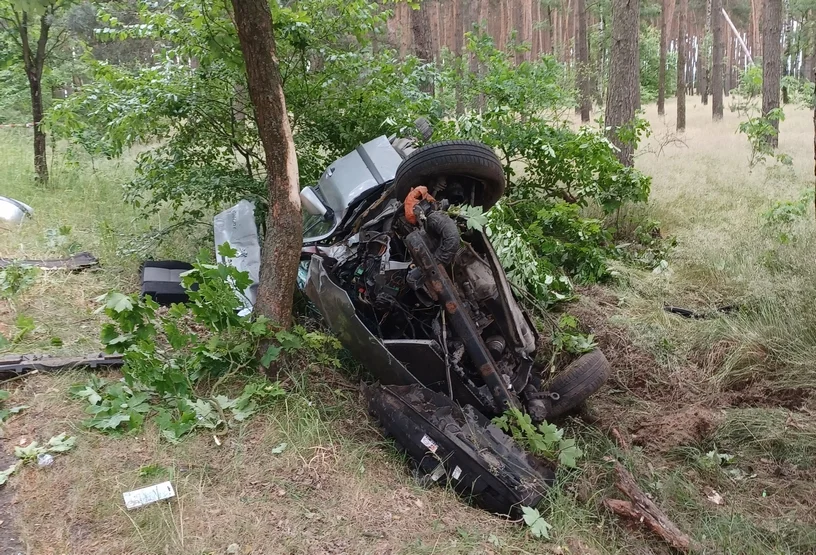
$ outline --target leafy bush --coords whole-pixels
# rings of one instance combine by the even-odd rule
[[[776,153],[769,141],[778,135],[778,130],[773,124],[784,120],[784,113],[781,108],[775,108],[766,115],[756,115],[739,124],[737,132],[745,134],[749,142],[751,149],[749,157],[749,167],[753,169],[756,165],[764,163],[770,158],[783,165],[789,166],[793,164],[790,155],[782,153]]]
[[[808,189],[801,194],[799,199],[792,201],[775,201],[769,210],[762,214],[763,227],[768,230],[776,234],[778,240],[783,243],[787,243],[795,240],[794,224],[802,219],[807,215],[809,207],[814,204],[814,189]]]
[[[135,34],[140,38],[153,38],[165,46],[152,67],[127,68],[86,59],[95,80],[54,108],[49,115],[48,122],[53,131],[84,147],[93,156],[119,157],[123,150],[140,143],[158,143],[138,157],[137,176],[127,187],[127,199],[153,212],[169,202],[178,220],[199,220],[208,210],[245,198],[254,199],[261,209],[266,201],[264,158],[248,93],[244,67],[234,26],[223,6],[184,0],[161,7],[143,4],[140,14],[141,24],[124,26],[114,16],[104,16],[108,40],[119,40]],[[389,13],[366,1],[308,0],[290,6],[272,2],[279,62],[298,155],[301,182],[315,182],[330,161],[354,149],[361,142],[405,128],[418,116],[433,113],[433,98],[422,90],[425,83],[435,78],[434,68],[410,57],[400,61],[396,52],[384,47],[374,50],[370,38],[382,33]],[[177,61],[195,59],[195,67]]]
[[[574,439],[563,439],[564,431],[554,425],[543,422],[536,426],[532,423],[530,415],[522,413],[519,409],[511,408],[504,415],[493,419],[493,423],[509,434],[527,450],[531,453],[552,460],[557,460],[562,464],[570,468],[577,468],[577,460],[583,456],[583,452],[576,444]]]
[[[104,431],[127,431],[140,429],[146,417],[153,412],[157,413],[156,421],[166,439],[175,441],[195,428],[221,428],[242,421],[256,411],[261,404],[275,400],[285,394],[279,384],[259,381],[255,375],[258,368],[268,366],[282,355],[308,347],[321,357],[326,342],[322,337],[299,328],[290,331],[273,328],[264,316],[253,317],[237,315],[243,304],[238,294],[251,284],[250,274],[222,264],[209,264],[204,256],[181,278],[190,300],[188,304],[175,304],[168,310],[162,310],[149,296],[145,298],[113,292],[101,298],[104,312],[113,320],[102,327],[102,341],[107,352],[124,353],[123,382],[93,381],[75,386],[72,393],[90,403],[86,410],[91,416],[85,425]],[[254,378],[235,399],[217,392],[230,378],[246,371]],[[218,251],[223,257],[234,257],[238,253],[224,245]],[[265,345],[264,356],[258,357],[260,345]],[[332,362],[324,356],[320,363]]]
[[[639,42],[640,62],[640,85],[641,103],[647,103],[654,102],[658,97],[660,59],[659,55],[660,39],[660,29],[648,26],[642,29]],[[670,98],[676,94],[676,52],[667,52],[666,60],[665,97]]]

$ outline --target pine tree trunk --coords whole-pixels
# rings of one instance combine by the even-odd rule
[[[726,26],[726,55],[727,65],[725,75],[723,92],[725,97],[728,97],[732,87],[733,70],[734,46],[735,39],[732,35],[732,31]]]
[[[751,48],[752,58],[763,57],[763,45],[760,39],[760,19],[763,12],[763,0],[751,0],[752,11],[751,12],[751,23],[752,33],[751,40],[752,44]]]
[[[429,13],[430,2],[424,2],[419,9],[411,9],[410,14],[411,30],[413,39],[414,55],[424,62],[429,63],[433,61],[433,44]],[[434,88],[433,82],[429,81],[427,83],[423,83],[422,88],[425,93],[433,94]]]
[[[708,97],[711,86],[711,70],[709,54],[709,47],[712,42],[712,0],[706,0],[706,14],[704,35],[702,39],[702,43],[698,45],[699,57],[698,75],[699,91],[701,95],[701,102],[704,106],[708,104]]]
[[[431,38],[431,47],[430,51],[431,55],[428,61],[436,61],[441,51],[441,47],[444,41],[442,37],[442,32],[440,24],[440,0],[425,0],[422,4],[422,10],[427,10],[429,21],[429,27]]]
[[[34,128],[34,165],[38,181],[44,184],[48,182],[49,176],[47,163],[46,140],[46,135],[42,127],[42,121],[44,113],[42,95],[42,81],[40,75],[29,75],[29,84],[32,107],[32,113]]]
[[[46,146],[46,135],[42,127],[42,121],[44,114],[42,92],[42,78],[47,52],[47,46],[51,22],[53,14],[47,11],[40,17],[39,36],[36,43],[36,49],[32,50],[31,46],[27,11],[22,13],[20,24],[18,29],[26,74],[28,82],[32,108],[32,120],[34,128],[34,139],[33,143],[35,172],[40,183],[45,184],[49,181]]]
[[[712,64],[711,86],[712,100],[712,116],[714,121],[722,120],[723,116],[723,103],[724,53],[725,47],[724,40],[724,22],[722,12],[722,4],[723,0],[712,0],[713,59]]]
[[[781,50],[782,0],[764,0],[763,27],[763,95],[762,110],[763,116],[767,116],[771,111],[779,107],[780,98],[781,70]],[[778,121],[773,121],[772,124],[777,131],[775,135],[768,137],[768,144],[775,149],[778,145]]]
[[[523,37],[522,38],[523,42],[528,43],[532,47],[534,37],[533,22],[533,8],[532,3],[538,0],[522,0],[522,16],[521,21]],[[532,48],[523,52],[523,59],[530,62],[532,54]]]
[[[685,100],[686,92],[686,81],[685,77],[686,65],[686,35],[688,0],[680,0],[679,10],[678,25],[677,62],[677,110],[676,127],[677,131],[684,131],[686,126]]]
[[[553,20],[551,8],[550,9],[549,4],[546,8],[545,28],[543,31],[543,37],[542,39],[544,52],[549,55],[553,55]]]
[[[605,118],[605,125],[610,128],[610,140],[619,148],[618,157],[625,166],[633,166],[634,149],[632,144],[619,140],[619,130],[633,122],[639,94],[639,61],[638,38],[639,4],[638,0],[612,0],[612,41],[607,104]]]
[[[503,48],[503,44],[500,40],[501,30],[501,9],[502,5],[500,0],[489,0],[488,7],[487,27],[488,33],[493,39],[495,44],[499,49]]]
[[[579,108],[582,122],[588,122],[590,119],[591,103],[591,89],[590,74],[591,70],[589,60],[587,29],[587,13],[585,0],[576,0],[575,4],[576,30],[575,40],[576,58],[576,77],[577,81],[576,86],[579,93]]]
[[[460,115],[464,112],[464,106],[462,96],[462,84],[465,60],[463,56],[463,48],[465,28],[465,23],[464,8],[462,5],[462,0],[450,0],[452,4],[453,16],[453,37],[452,35],[453,50],[456,57],[456,66],[457,80],[455,87],[456,113]],[[468,2],[468,0],[463,1]]]
[[[667,18],[668,3],[675,0],[664,0],[661,10],[660,23],[659,67],[658,70],[658,92],[657,105],[658,115],[665,115],[665,96],[667,53],[668,32],[667,27],[668,23]]]
[[[235,24],[246,68],[249,94],[253,104],[259,135],[265,152],[267,176],[268,211],[260,271],[260,282],[257,299],[254,309],[256,314],[264,315],[277,325],[288,327],[291,322],[293,297],[302,242],[302,222],[298,178],[298,164],[279,71],[270,9],[267,0],[232,0]]]

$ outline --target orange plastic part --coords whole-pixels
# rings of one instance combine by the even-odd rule
[[[423,186],[418,186],[420,187],[413,188],[406,197],[404,201],[405,216],[407,221],[413,225],[417,225],[417,219],[414,213],[414,207],[423,200],[426,200],[430,202],[435,202],[435,200],[428,192],[427,187]]]

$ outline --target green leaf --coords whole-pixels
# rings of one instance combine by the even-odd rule
[[[283,348],[272,345],[270,345],[261,360],[261,365],[266,368],[274,361],[278,360],[278,359]]]
[[[7,390],[0,390],[0,401],[3,401],[9,398],[10,394]]]
[[[289,350],[300,349],[303,345],[301,338],[295,334],[286,330],[281,330],[274,335],[280,344],[281,348],[288,351]]]
[[[238,253],[236,249],[232,248],[228,242],[226,242],[220,245],[219,244],[217,251],[219,256],[226,258],[235,258]]]
[[[88,402],[92,405],[96,405],[103,399],[96,390],[89,386],[84,386],[83,388],[75,391],[71,391],[72,394],[78,397],[82,398],[86,398]]]
[[[106,307],[113,310],[118,313],[131,310],[133,309],[133,302],[130,297],[119,292],[111,292],[106,297]]]
[[[537,538],[550,539],[549,531],[552,527],[549,523],[544,520],[537,509],[525,506],[522,506],[523,519],[525,523],[529,528],[532,535]]]
[[[21,406],[16,406],[9,409],[4,409],[0,410],[0,424],[6,421],[9,416],[17,414],[23,410],[30,408],[28,405],[19,405]]]
[[[76,437],[69,436],[65,433],[62,433],[49,439],[47,450],[53,453],[61,453],[66,452],[74,448],[76,441]]]
[[[583,451],[575,445],[575,440],[572,438],[560,441],[559,462],[569,468],[577,468],[577,460],[583,456]]]
[[[111,430],[116,429],[123,423],[130,422],[131,416],[128,414],[121,412],[117,412],[106,418],[97,418],[90,421],[90,427],[96,428],[102,430]]]
[[[5,470],[0,472],[0,485],[4,485],[8,480],[11,475],[15,473],[21,463],[19,462],[12,465]]]
[[[25,461],[35,459],[40,454],[47,452],[47,448],[39,446],[38,442],[33,441],[28,445],[23,447],[19,446],[15,447],[14,453],[16,457]]]

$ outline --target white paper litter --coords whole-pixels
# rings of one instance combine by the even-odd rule
[[[167,481],[162,483],[132,491],[124,492],[123,496],[127,509],[132,509],[140,507],[162,500],[174,497],[175,493],[171,482]]]

